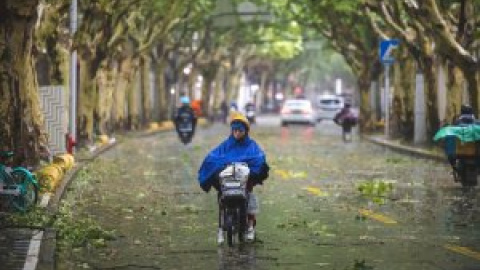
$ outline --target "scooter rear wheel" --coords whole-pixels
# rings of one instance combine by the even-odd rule
[[[471,165],[463,164],[461,174],[460,173],[461,182],[462,186],[467,187],[471,187],[476,186],[478,181],[477,178],[478,174],[477,169],[475,165]]]

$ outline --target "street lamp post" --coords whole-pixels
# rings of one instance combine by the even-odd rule
[[[77,52],[72,49],[70,57],[70,80],[69,84],[70,88],[70,113],[69,128],[70,126],[69,134],[70,138],[68,138],[70,143],[75,144],[76,140],[76,121],[77,99]],[[70,32],[73,44],[73,38],[75,33],[77,29],[77,0],[72,0],[70,10]],[[70,149],[74,153],[74,148],[72,144]]]

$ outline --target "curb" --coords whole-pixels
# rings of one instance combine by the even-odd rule
[[[77,165],[65,175],[60,184],[53,194],[49,196],[47,194],[47,203],[42,199],[42,203],[45,204],[48,213],[53,214],[58,211],[59,204],[64,195],[66,190],[79,171],[87,164],[95,159],[101,154],[116,146],[119,143],[116,141],[100,147],[92,153],[90,157],[79,159]],[[52,270],[56,269],[56,259],[55,261],[57,231],[52,228],[45,228],[38,248],[31,257],[36,257],[36,263],[34,264],[27,265],[28,260],[24,266],[24,270]]]
[[[420,158],[433,160],[439,162],[445,163],[448,162],[445,156],[441,154],[433,153],[429,151],[419,148],[415,148],[415,147],[398,144],[385,139],[373,136],[363,135],[365,136],[361,136],[366,140],[370,142],[390,149],[400,153]]]

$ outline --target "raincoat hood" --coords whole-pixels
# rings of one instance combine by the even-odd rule
[[[204,160],[198,172],[198,181],[204,190],[209,190],[213,180],[216,175],[229,164],[233,162],[244,162],[248,164],[251,173],[255,174],[259,174],[263,165],[266,163],[266,158],[264,153],[257,143],[247,135],[241,140],[236,140],[231,134],[227,139],[209,153]]]

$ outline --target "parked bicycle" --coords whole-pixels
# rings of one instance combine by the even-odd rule
[[[13,167],[7,166],[5,161],[13,157],[14,153],[10,151],[0,151],[0,197],[1,203],[9,209],[13,209],[24,213],[36,205],[38,198],[38,183],[34,175],[30,171],[23,167]]]

